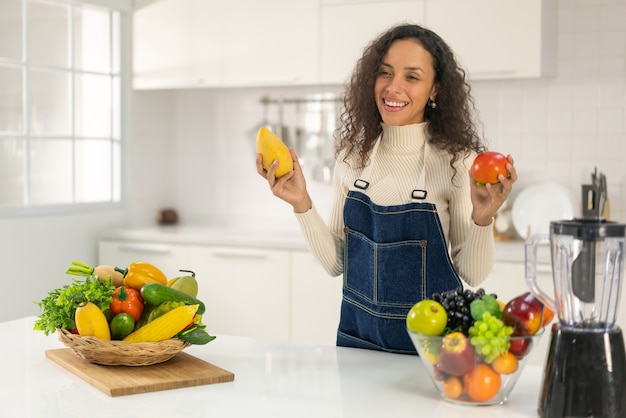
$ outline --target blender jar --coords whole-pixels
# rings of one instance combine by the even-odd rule
[[[554,290],[554,301],[538,287],[534,270],[536,255],[536,245],[547,240],[546,237],[537,236],[527,241],[526,248],[526,279],[531,290],[542,302],[555,310],[562,327],[602,329],[612,329],[615,325],[621,292],[624,244],[626,239],[626,225],[604,220],[583,219],[551,221],[549,242],[551,249]]]

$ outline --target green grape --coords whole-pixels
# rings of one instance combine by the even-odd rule
[[[491,363],[500,355],[508,351],[510,344],[510,337],[513,332],[513,328],[504,324],[504,322],[488,312],[485,312],[481,320],[475,321],[474,325],[468,331],[471,343],[474,347],[477,354],[487,363]]]

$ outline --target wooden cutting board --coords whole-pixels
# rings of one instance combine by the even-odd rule
[[[149,366],[104,366],[91,363],[75,354],[70,348],[46,350],[45,354],[50,359],[92,385],[106,394],[113,397],[157,391],[227,382],[234,381],[233,373],[191,355],[181,352],[166,362]]]

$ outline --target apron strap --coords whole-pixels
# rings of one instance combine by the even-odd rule
[[[429,152],[428,141],[425,141],[424,148],[424,154],[423,167],[420,173],[418,180],[417,189],[412,190],[411,196],[413,201],[421,201],[425,200],[427,196],[427,192],[425,188],[425,173],[426,169],[425,167]]]
[[[360,177],[355,180],[354,187],[361,190],[366,190],[370,184],[368,180],[372,171],[374,158],[378,150],[382,138],[379,138],[374,145],[370,154],[368,163],[362,172]],[[424,162],[423,167],[418,178],[417,188],[411,192],[411,197],[413,201],[421,201],[425,200],[427,196],[427,192],[424,187],[425,183],[425,166],[429,152],[428,142],[426,141],[424,145]]]
[[[373,147],[370,154],[368,163],[362,172],[360,177],[356,179],[354,183],[354,187],[362,190],[366,190],[370,184],[368,180],[370,175],[373,168],[373,164],[374,158],[378,150],[381,141],[382,135],[376,142]]]

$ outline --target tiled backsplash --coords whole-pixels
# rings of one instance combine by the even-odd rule
[[[489,81],[474,82],[472,86],[489,148],[514,155],[519,176],[511,201],[524,187],[541,181],[553,181],[563,184],[579,197],[581,184],[589,181],[594,168],[606,174],[612,219],[626,223],[626,0],[559,0],[557,77],[535,80]],[[238,223],[275,228],[297,226],[288,206],[271,195],[265,182],[256,174],[254,140],[258,127],[265,117],[261,97],[303,97],[316,94],[339,94],[341,88],[275,88],[138,92],[134,95],[132,140],[129,146],[130,153],[153,153],[157,164],[130,168],[129,199],[132,225],[142,227],[154,224],[154,213],[163,206],[175,206],[179,211],[183,222],[193,224]],[[316,204],[323,212],[327,210],[332,193],[328,185],[314,180],[308,171],[308,183]],[[277,119],[277,114],[268,114],[268,120]]]

